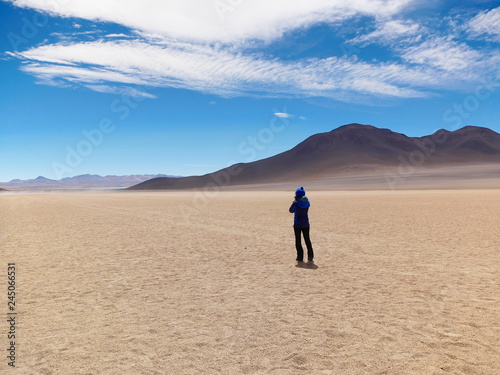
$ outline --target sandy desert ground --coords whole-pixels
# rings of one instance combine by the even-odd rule
[[[291,214],[287,213],[294,191],[252,191],[224,192],[207,197],[187,192],[124,192],[0,194],[2,280],[6,278],[8,261],[17,263],[18,336],[16,369],[9,369],[4,354],[0,364],[1,374],[271,374],[275,375],[294,374],[497,374],[500,367],[500,190],[478,190],[376,191],[308,191],[311,206],[312,238],[316,254],[316,267],[296,267]],[[7,313],[6,287],[2,293],[2,317]],[[7,349],[7,337],[2,329],[1,347]]]

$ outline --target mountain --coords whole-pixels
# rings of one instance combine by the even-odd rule
[[[420,137],[409,137],[403,134],[369,125],[349,124],[340,127],[329,132],[313,135],[290,150],[268,158],[249,163],[240,163],[206,175],[177,178],[159,177],[141,183],[128,188],[133,190],[152,189],[169,189],[208,188],[216,186],[229,186],[307,180],[350,174],[356,174],[399,167],[403,165],[418,166],[437,166],[466,163],[500,163],[500,134],[486,128],[468,126],[452,132],[442,129],[431,135]]]
[[[15,179],[9,182],[1,183],[0,184],[3,188],[26,189],[71,189],[94,188],[114,188],[125,187],[158,177],[175,177],[160,174],[154,175],[135,175],[117,176],[111,175],[103,176],[97,175],[86,174],[77,176],[64,178],[60,180],[53,180],[40,176],[34,179],[24,180]]]
[[[487,128],[467,126],[458,130],[451,132],[442,129],[430,136],[421,137],[420,140],[427,141],[443,137],[444,141],[439,143],[435,142],[436,148],[433,159],[447,161],[466,161],[472,159],[475,161],[499,161],[494,157],[498,154],[500,147],[500,135],[497,133]]]

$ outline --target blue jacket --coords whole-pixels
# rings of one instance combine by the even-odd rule
[[[304,196],[293,202],[289,210],[290,213],[294,213],[294,226],[300,228],[305,228],[310,226],[308,215],[308,211],[310,206],[310,203],[307,197]]]

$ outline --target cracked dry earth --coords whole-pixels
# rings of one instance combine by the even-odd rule
[[[489,190],[363,191],[308,191],[310,202],[311,236],[316,254],[316,266],[296,266],[289,192],[268,191],[222,192],[202,199],[188,192],[112,192],[24,194],[1,194],[0,202],[2,262],[16,262],[18,302],[18,347],[15,374],[282,374],[426,374],[453,374],[496,375],[500,366],[500,281],[500,190]],[[7,346],[7,337],[2,337],[2,348]],[[8,370],[5,358],[0,367]]]

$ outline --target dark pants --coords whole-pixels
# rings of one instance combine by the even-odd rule
[[[295,242],[297,253],[297,261],[303,261],[303,257],[304,253],[303,248],[301,242],[301,233],[303,234],[305,242],[308,252],[308,260],[313,260],[314,254],[310,238],[310,227],[300,228],[294,226],[295,238]]]

